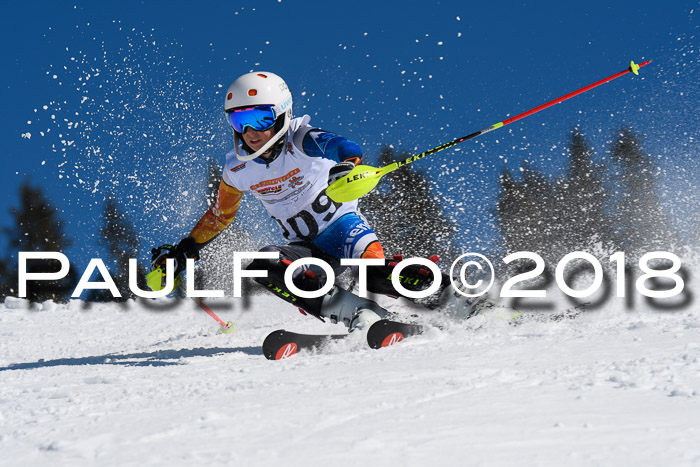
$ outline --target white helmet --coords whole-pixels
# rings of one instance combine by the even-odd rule
[[[287,85],[283,79],[274,73],[266,72],[253,72],[241,76],[232,83],[227,90],[225,104],[225,111],[229,113],[238,108],[245,107],[253,107],[261,105],[272,105],[276,120],[274,128],[278,129],[277,133],[259,150],[249,155],[242,155],[237,151],[242,135],[234,129],[234,140],[236,155],[239,160],[248,161],[256,158],[265,153],[282,138],[286,136],[292,116],[292,96]]]

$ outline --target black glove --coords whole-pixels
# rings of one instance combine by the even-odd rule
[[[166,259],[171,258],[175,259],[175,276],[179,275],[186,268],[186,259],[191,258],[197,260],[199,259],[199,247],[193,237],[188,237],[183,239],[174,247],[168,244],[152,249],[151,270],[152,271],[160,267],[164,267]]]
[[[328,176],[328,185],[330,185],[336,181],[344,177],[348,174],[355,168],[355,164],[349,161],[345,161],[337,164],[330,168]]]

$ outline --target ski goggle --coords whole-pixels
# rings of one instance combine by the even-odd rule
[[[262,105],[254,107],[235,109],[227,113],[227,118],[233,129],[239,133],[243,134],[248,127],[257,131],[264,131],[269,129],[275,124],[276,118],[276,113],[273,105]]]

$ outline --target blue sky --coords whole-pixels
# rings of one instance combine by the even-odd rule
[[[314,125],[345,135],[361,144],[371,164],[384,143],[418,153],[485,127],[623,69],[632,61],[655,60],[636,77],[627,76],[493,133],[418,162],[415,167],[434,178],[448,199],[448,214],[459,222],[467,248],[479,249],[494,246],[493,204],[497,195],[497,175],[506,167],[516,171],[525,161],[554,175],[561,172],[568,133],[577,125],[586,135],[601,159],[619,126],[629,125],[644,133],[646,149],[658,162],[662,201],[670,216],[688,231],[697,212],[700,171],[697,146],[699,131],[698,2],[489,2],[476,5],[460,1],[394,2],[299,2],[277,0],[250,2],[35,2],[5,6],[0,35],[3,68],[1,144],[5,169],[0,174],[5,195],[0,202],[0,226],[10,225],[9,209],[17,204],[17,187],[27,178],[44,186],[77,242],[68,255],[79,262],[101,254],[95,240],[105,196],[116,194],[143,236],[142,259],[153,243],[174,242],[187,233],[202,212],[206,158],[222,159],[234,140],[223,116],[223,93],[233,78],[252,70],[269,70],[284,76],[294,94],[296,115],[310,114]],[[239,220],[273,242],[282,240],[252,199]]]

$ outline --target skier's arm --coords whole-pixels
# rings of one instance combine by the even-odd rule
[[[337,163],[346,162],[351,162],[356,165],[360,163],[362,158],[362,150],[356,143],[342,136],[338,135],[316,128],[305,128],[296,132],[294,136],[294,144],[301,147],[306,154],[313,157],[322,157],[332,160]]]
[[[326,158],[334,161],[337,164],[329,170],[328,181],[329,185],[348,174],[356,165],[360,164],[362,157],[362,152],[360,146],[344,137],[318,129],[312,128],[306,128],[294,134],[294,138],[295,144],[303,148],[304,152],[310,156]]]
[[[234,219],[239,207],[243,192],[229,185],[222,179],[219,189],[217,200],[206,212],[197,223],[189,235],[181,240],[175,247],[166,244],[152,250],[151,271],[162,266],[167,258],[172,258],[176,259],[175,268],[175,277],[184,271],[187,258],[199,260],[199,251],[227,227]]]
[[[234,219],[239,208],[243,192],[229,185],[223,180],[221,180],[217,200],[205,213],[197,223],[189,235],[189,237],[193,238],[200,249],[212,240],[225,229]]]

